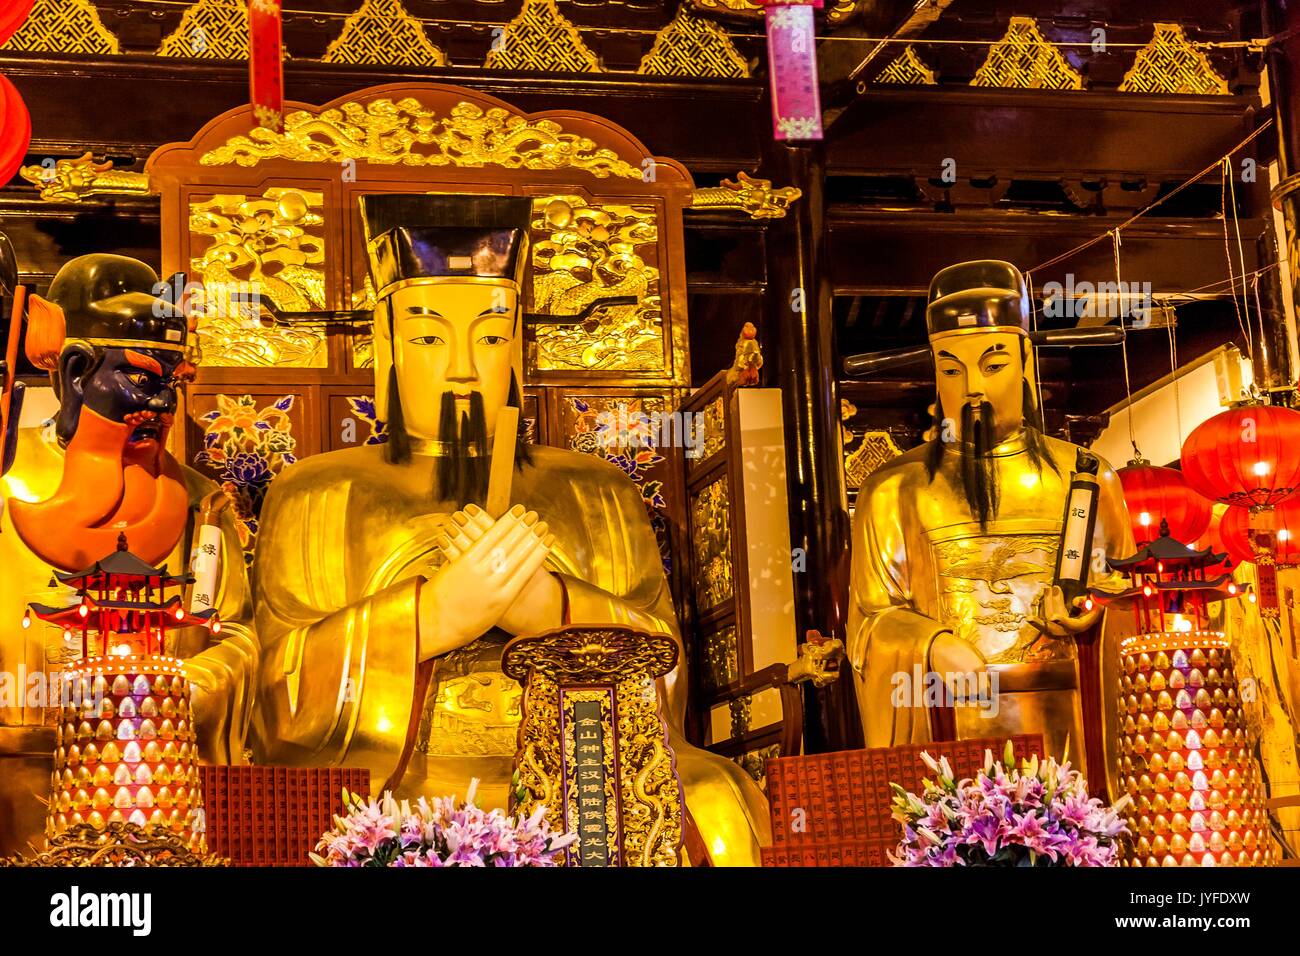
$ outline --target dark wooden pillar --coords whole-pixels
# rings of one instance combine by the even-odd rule
[[[1300,114],[1300,10],[1300,0],[1263,0],[1263,21],[1266,33],[1276,39],[1267,49],[1268,84],[1276,132],[1279,182],[1272,194],[1273,203],[1281,209],[1284,221],[1290,287],[1280,291],[1291,298],[1294,316],[1300,316]],[[1274,307],[1262,309],[1261,321],[1264,326],[1253,357],[1257,383],[1262,390],[1278,399],[1289,397],[1296,382],[1291,340],[1283,310]],[[1272,272],[1261,276],[1265,292],[1280,280]]]
[[[778,185],[795,185],[804,192],[786,217],[771,224],[767,237],[769,347],[765,351],[765,383],[779,385],[783,395],[791,519],[796,617],[800,641],[808,629],[844,639],[848,592],[850,527],[847,513],[841,448],[836,356],[832,315],[832,287],[828,270],[825,204],[825,156],[822,144],[788,146],[775,142],[769,147],[765,174]],[[814,753],[860,746],[861,734],[848,673],[821,691],[809,687],[806,693],[805,749]]]

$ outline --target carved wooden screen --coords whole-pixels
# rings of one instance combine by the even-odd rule
[[[235,492],[246,547],[254,548],[257,516],[268,485],[283,468],[306,455],[385,438],[374,414],[369,328],[274,326],[235,301],[252,284],[281,311],[336,310],[371,304],[357,197],[381,191],[485,192],[534,196],[529,310],[574,316],[596,297],[633,294],[638,304],[604,309],[583,325],[537,327],[526,340],[525,411],[538,441],[604,456],[629,473],[642,488],[670,568],[673,528],[681,525],[680,448],[625,450],[600,440],[604,411],[670,411],[678,406],[689,375],[682,214],[693,187],[688,172],[674,160],[654,157],[633,136],[604,119],[570,110],[525,115],[492,96],[441,84],[395,84],[370,88],[318,107],[289,103],[283,134],[257,128],[248,107],[212,119],[191,141],[159,147],[146,170],[162,201],[162,267],[204,285],[199,295],[202,365],[187,401],[188,426],[179,439],[183,458]]]

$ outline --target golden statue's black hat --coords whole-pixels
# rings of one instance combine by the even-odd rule
[[[930,283],[926,316],[929,337],[974,328],[1029,332],[1031,316],[1027,287],[1023,275],[1012,263],[999,260],[977,260],[953,265],[938,272]]]
[[[524,255],[533,202],[527,197],[480,194],[376,194],[360,197],[371,277],[377,298],[382,298],[404,282],[457,277],[503,278],[518,282],[527,259]]]
[[[70,260],[56,274],[43,298],[61,307],[64,315],[66,341],[81,340],[100,347],[127,345],[182,350],[186,341],[188,324],[182,310],[158,292],[162,284],[152,268],[137,259],[113,254],[89,254]]]

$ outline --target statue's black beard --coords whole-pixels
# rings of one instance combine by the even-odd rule
[[[994,430],[993,407],[989,402],[983,402],[977,408],[966,402],[962,410],[960,451],[962,481],[967,500],[980,523],[981,531],[985,530],[989,520],[997,516],[1000,493],[996,465],[991,453],[997,444]]]
[[[465,412],[458,412],[454,392],[446,391],[441,395],[438,434],[443,445],[433,470],[432,500],[440,502],[451,501],[459,509],[470,503],[485,505],[490,464],[486,419],[481,392],[469,392],[469,406]],[[397,386],[395,370],[390,370],[389,397],[388,441],[385,451],[387,460],[393,464],[405,464],[411,460],[411,441],[405,429],[400,391]],[[522,431],[515,448],[515,468],[520,468],[531,460],[523,436]],[[518,388],[512,376],[509,404],[519,408],[520,398]]]
[[[960,429],[961,441],[957,445],[964,494],[973,514],[979,520],[981,531],[986,531],[988,521],[998,517],[1000,497],[996,460],[991,453],[998,443],[995,436],[993,406],[988,402],[983,402],[977,408],[966,402],[962,407]],[[1034,401],[1027,381],[1023,387],[1023,406],[1027,413],[1023,424],[1026,451],[1032,465],[1041,476],[1044,465],[1059,475],[1059,469],[1048,451],[1043,435],[1043,421]],[[946,443],[940,438],[930,444],[926,460],[927,471],[931,482],[938,472]],[[936,400],[936,409],[942,405]]]

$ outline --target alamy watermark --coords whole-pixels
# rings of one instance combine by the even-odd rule
[[[951,707],[957,706],[978,707],[983,718],[995,718],[999,711],[998,693],[999,675],[997,671],[988,670],[946,673],[926,671],[917,663],[910,672],[898,671],[891,678],[891,705],[896,708]]]
[[[686,411],[662,412],[658,411],[646,412],[620,404],[616,408],[600,411],[596,417],[597,427],[596,437],[602,448],[608,450],[636,448],[679,447],[685,449],[686,458],[697,458],[703,453],[706,425],[702,413]]]
[[[1150,322],[1153,303],[1151,282],[1138,283],[1122,281],[1093,283],[1089,281],[1076,281],[1073,273],[1066,273],[1064,284],[1055,280],[1045,283],[1042,287],[1044,316],[1048,318],[1076,319],[1091,318],[1131,318],[1136,326],[1143,326]]]

